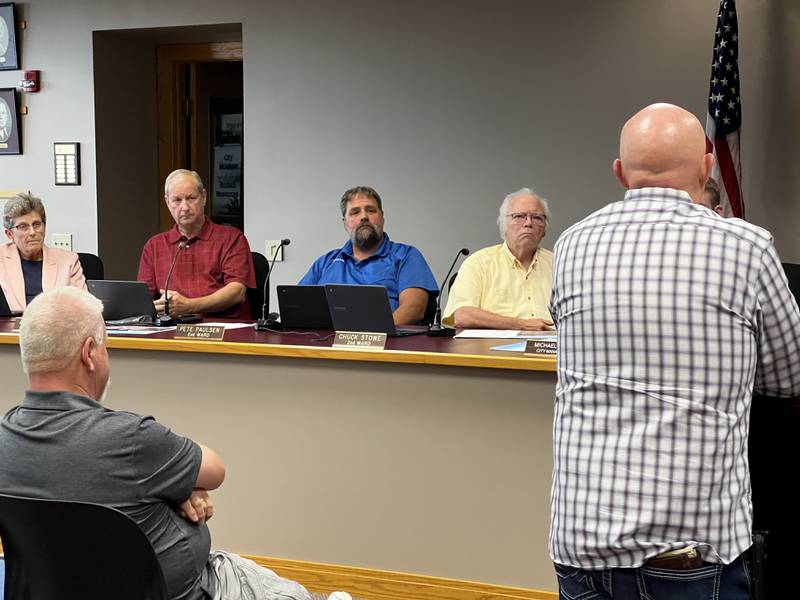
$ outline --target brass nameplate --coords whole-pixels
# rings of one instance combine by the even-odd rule
[[[346,331],[336,332],[333,344],[333,348],[364,349],[362,350],[384,349],[387,338],[387,333],[350,332]]]
[[[532,339],[527,341],[524,354],[538,355],[555,356],[557,355],[557,341],[538,340]]]
[[[178,324],[175,334],[175,339],[207,340],[222,341],[225,333],[225,326],[194,324]]]

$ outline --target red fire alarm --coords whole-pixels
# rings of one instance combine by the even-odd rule
[[[30,92],[38,92],[40,89],[40,70],[27,70],[23,72],[23,78],[20,84],[23,91]]]

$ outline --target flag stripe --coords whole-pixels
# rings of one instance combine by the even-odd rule
[[[738,180],[737,173],[727,140],[726,138],[716,138],[714,144],[716,156],[720,167],[720,171],[724,186],[733,215],[741,218],[745,218],[745,212],[741,197],[741,193]]]

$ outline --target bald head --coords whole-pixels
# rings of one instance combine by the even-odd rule
[[[614,162],[614,171],[623,186],[629,189],[648,187],[667,187],[686,191],[696,201],[700,199],[713,162],[713,156],[705,152],[705,135],[701,124],[695,116],[678,106],[667,104],[653,104],[643,109],[626,122],[622,130],[620,138],[620,158]]]

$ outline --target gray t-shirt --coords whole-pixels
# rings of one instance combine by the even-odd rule
[[[210,535],[206,525],[196,526],[178,515],[174,508],[189,497],[197,480],[202,458],[201,448],[190,439],[177,435],[148,416],[107,409],[90,398],[67,392],[27,392],[22,404],[10,410],[0,424],[0,492],[19,496],[91,502],[111,506],[125,513],[138,523],[155,548],[172,599],[205,599],[209,585],[206,569],[210,548]]]

